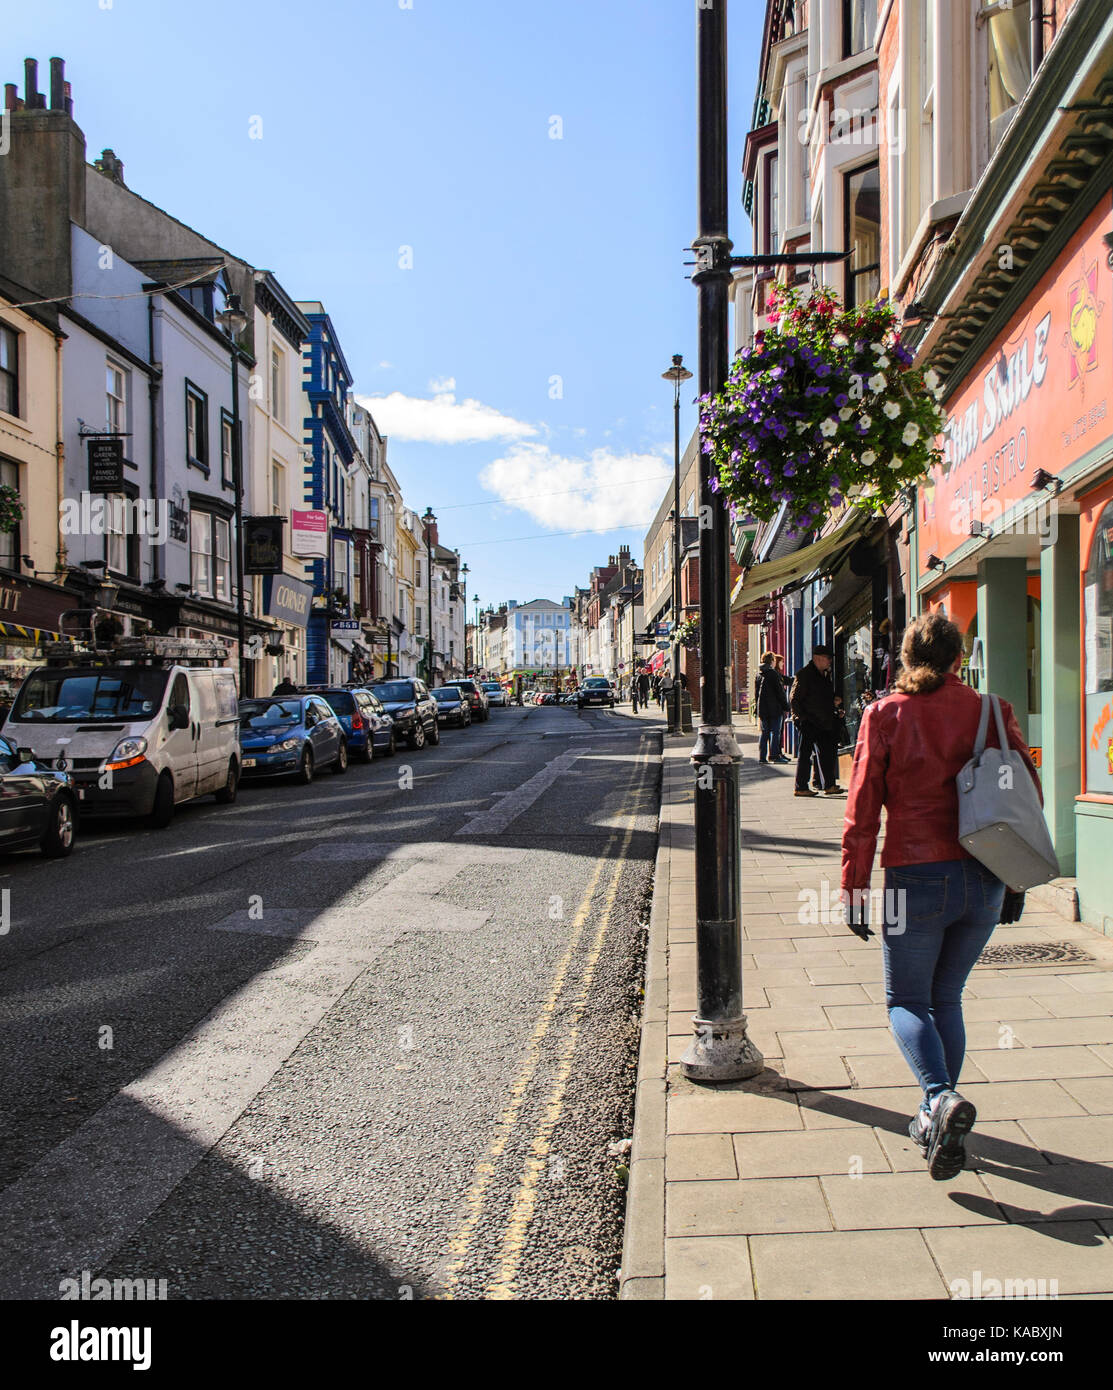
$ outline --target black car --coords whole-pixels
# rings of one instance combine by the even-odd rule
[[[471,706],[466,693],[455,686],[434,687],[431,693],[438,706],[438,721],[447,725],[452,724],[464,728],[470,727],[472,720]]]
[[[594,705],[615,707],[615,700],[614,691],[608,679],[603,677],[588,677],[577,693],[577,706],[581,710],[588,705]]]
[[[468,677],[445,682],[446,686],[451,685],[455,686],[465,693],[471,708],[473,719],[484,722],[490,719],[490,702],[486,691],[475,681]]]
[[[9,850],[37,845],[45,857],[66,858],[72,851],[77,828],[78,800],[73,781],[68,772],[51,770],[36,762],[28,750],[19,751],[8,739],[0,737],[0,849]]]
[[[422,680],[414,678],[398,678],[373,682],[368,686],[379,699],[394,722],[398,737],[407,739],[411,749],[421,749],[428,743],[434,745],[439,744],[438,706]]]

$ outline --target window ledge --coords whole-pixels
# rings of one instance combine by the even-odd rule
[[[0,423],[14,426],[30,437],[33,433],[33,429],[24,419],[10,414],[4,411],[0,411]]]
[[[201,472],[207,478],[211,476],[211,471],[209,467],[198,460],[187,457],[187,466]]]
[[[901,293],[912,270],[920,261],[924,244],[933,228],[940,223],[954,217],[960,216],[971,196],[971,190],[966,190],[932,203],[921,217],[900,264],[890,292],[894,298]]]

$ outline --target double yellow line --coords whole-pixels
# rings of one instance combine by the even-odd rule
[[[486,1288],[485,1296],[492,1300],[513,1298],[517,1273],[537,1199],[537,1186],[546,1167],[552,1133],[558,1123],[579,1037],[581,1023],[609,926],[637,817],[627,800],[624,812],[629,820],[624,832],[614,832],[596,866],[573,921],[570,942],[562,958],[526,1050],[526,1055],[484,1160],[479,1163],[466,1199],[467,1215],[449,1245],[449,1254],[455,1257],[446,1272],[444,1297],[451,1298],[467,1260],[472,1238],[481,1219],[490,1183],[515,1127],[541,1059],[541,1045],[549,1031],[569,971],[583,937],[598,886],[608,863],[614,866],[597,929],[588,954],[581,983],[571,1005],[571,1025],[560,1046],[560,1062],[541,1123],[534,1135],[502,1239],[498,1272]],[[651,745],[647,741],[631,781],[635,804],[640,798]],[[611,854],[621,837],[617,859]]]

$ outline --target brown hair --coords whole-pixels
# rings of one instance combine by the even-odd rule
[[[769,649],[768,651],[764,652],[761,658],[762,665],[774,662],[784,659],[778,654]]]
[[[905,629],[900,654],[903,667],[895,683],[895,690],[908,694],[929,693],[943,684],[946,675],[963,649],[962,633],[942,612],[933,612],[917,618]]]

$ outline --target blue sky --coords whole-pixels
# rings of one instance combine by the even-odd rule
[[[2,80],[21,84],[23,57],[38,57],[43,90],[50,56],[63,56],[90,159],[109,145],[124,162],[128,186],[255,265],[272,269],[295,298],[322,300],[335,323],[358,389],[390,436],[389,459],[412,508],[437,510],[442,543],[459,549],[470,567],[469,592],[487,602],[563,596],[625,542],[641,561],[645,532],[671,474],[671,387],[659,378],[675,351],[696,368],[696,292],[685,278],[684,248],[695,234],[695,0],[272,0],[265,6],[201,0],[36,0],[5,15]],[[764,3],[733,0],[731,18],[732,233],[738,251],[750,250],[751,231],[739,199],[742,144],[750,120]],[[695,426],[694,391],[684,397],[683,436]],[[617,525],[603,534],[560,534]]]

